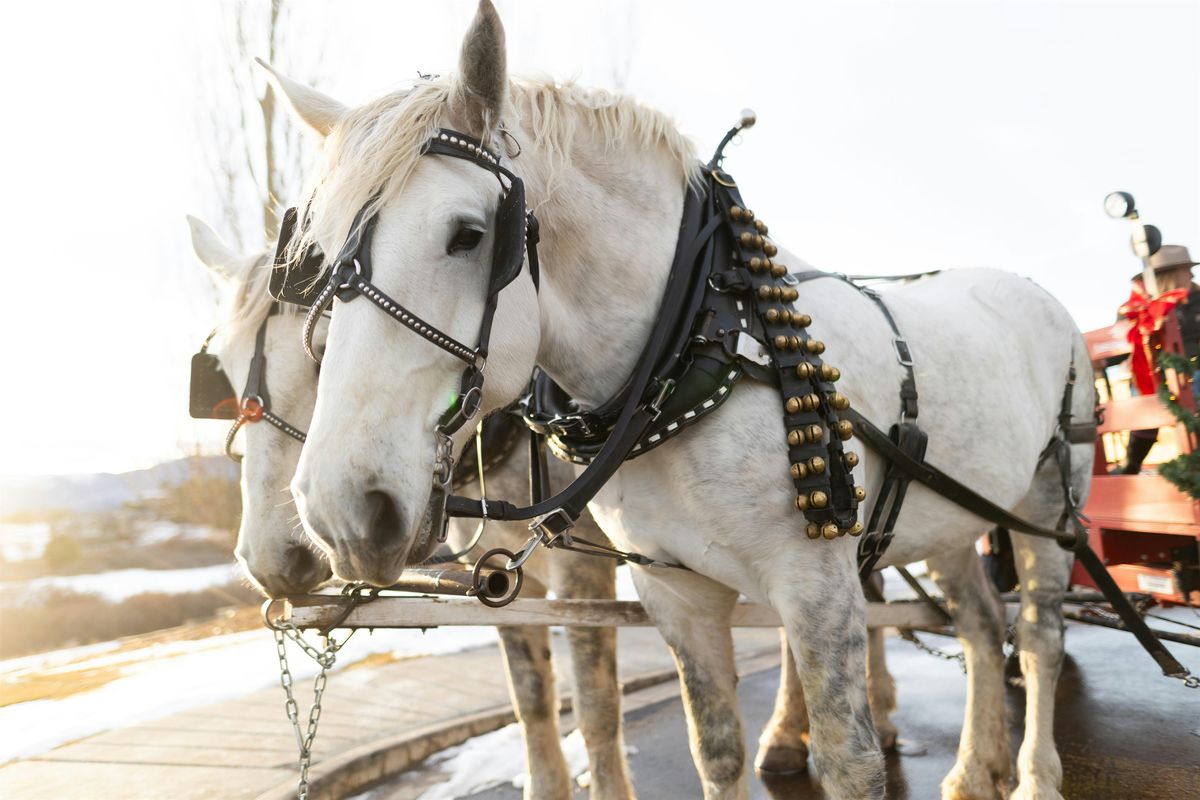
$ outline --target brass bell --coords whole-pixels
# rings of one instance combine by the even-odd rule
[[[821,531],[819,527],[816,523],[808,523],[805,529],[806,535],[811,539],[816,539],[821,537]]]
[[[740,207],[735,205],[730,208],[729,213],[730,218],[735,221],[741,221],[745,215],[745,211]]]
[[[824,508],[828,503],[828,497],[822,490],[814,490],[808,498],[814,508]]]
[[[800,404],[805,411],[815,411],[819,406],[819,398],[816,394],[810,393],[800,399]]]
[[[754,242],[756,247],[762,249],[764,244],[764,238],[759,234],[754,235]],[[770,255],[775,255],[773,254],[767,254]]]
[[[795,429],[788,432],[787,439],[789,446],[797,446],[803,443],[803,435],[800,429]]]
[[[787,274],[787,267],[781,264],[773,263],[770,268],[770,273],[773,277],[778,278],[782,277]]]
[[[790,414],[795,414],[799,412],[801,408],[801,398],[793,396],[788,398],[785,404],[786,411]]]
[[[840,420],[836,426],[836,432],[840,439],[847,440],[853,436],[853,427],[850,421],[846,420]]]
[[[783,335],[779,335],[774,338],[774,345],[777,350],[783,350],[787,348],[788,344],[788,337]]]
[[[830,382],[836,382],[840,377],[840,372],[838,369],[827,364],[823,364],[820,368],[820,376],[822,380]]]
[[[856,521],[846,532],[853,536],[858,536],[862,533],[864,529],[864,524],[860,521]]]
[[[776,308],[770,308],[765,312],[764,317],[768,323],[773,324],[777,323],[780,319],[780,311]]]
[[[806,343],[807,350],[811,353],[819,355],[825,351],[825,345],[822,341],[814,339],[809,339]]]
[[[782,298],[784,293],[780,286],[771,287],[771,298],[778,300]]]
[[[809,508],[809,500],[804,494],[798,494],[795,499],[795,508],[803,512]]]
[[[789,349],[794,351],[800,349],[802,342],[800,338],[796,336],[788,337],[788,345]]]
[[[847,467],[851,469],[855,468],[859,463],[859,457],[857,453],[851,451],[844,454],[844,461]]]
[[[795,369],[795,373],[798,378],[804,379],[808,379],[812,377],[814,373],[814,367],[811,363],[803,362],[796,365]]]
[[[754,213],[749,209],[744,209],[743,213],[744,221],[748,223],[754,220]]]
[[[849,399],[843,394],[836,392],[829,396],[830,403],[835,410],[844,410],[850,407]]]
[[[809,459],[807,463],[809,470],[814,474],[822,474],[825,470],[825,460],[819,456],[814,456]]]
[[[825,539],[831,540],[836,538],[841,534],[836,523],[830,522],[822,524],[821,532]]]
[[[823,436],[824,431],[820,425],[812,424],[805,428],[805,438],[811,443],[820,442]]]
[[[763,249],[769,257],[773,257],[777,255],[779,249],[772,243],[768,242],[763,245]]]
[[[755,226],[758,233],[764,235],[768,233],[768,229],[765,223],[761,220],[755,220]]]
[[[763,300],[769,300],[772,296],[772,287],[767,285],[761,285],[758,290],[758,294],[759,298]]]
[[[764,268],[764,260],[757,257],[752,257],[747,264],[751,272],[758,272]]]
[[[855,486],[853,490],[853,495],[855,500],[861,502],[866,499],[866,492],[864,487],[860,486]]]
[[[755,246],[755,234],[748,232],[742,232],[739,236],[739,241],[742,246],[747,248]]]
[[[791,287],[784,289],[783,298],[786,302],[793,302],[798,299],[798,290]],[[771,255],[775,255],[772,252]]]
[[[806,328],[812,323],[812,319],[810,315],[797,312],[793,312],[792,317],[792,323],[797,326],[802,328]]]
[[[792,464],[790,468],[790,473],[792,478],[797,480],[805,478],[808,473],[808,468],[802,463],[797,462]]]

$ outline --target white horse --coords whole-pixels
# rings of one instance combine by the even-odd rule
[[[459,73],[351,110],[308,89],[287,93],[303,119],[336,118],[315,182],[312,235],[328,254],[339,250],[359,209],[370,200],[378,208],[373,281],[433,325],[462,341],[473,341],[480,322],[494,231],[464,239],[462,228],[486,227],[498,204],[495,177],[462,160],[420,156],[427,139],[443,125],[501,147],[512,137],[521,147],[511,166],[523,179],[542,228],[541,292],[524,275],[501,294],[488,362],[483,409],[497,409],[517,397],[536,363],[587,408],[619,390],[651,329],[674,249],[685,184],[696,175],[692,148],[665,117],[625,99],[552,84],[509,80],[502,27],[491,3],[484,0],[463,44]],[[883,795],[883,763],[871,724],[864,675],[866,631],[853,539],[810,540],[793,505],[779,395],[774,388],[743,379],[720,411],[671,442],[625,464],[591,506],[594,517],[617,545],[687,566],[692,571],[640,569],[634,573],[643,602],[674,651],[682,674],[692,747],[707,798],[745,796],[743,743],[728,622],[738,592],[775,608],[784,622],[808,704],[814,763],[829,797],[874,799]],[[1069,366],[1088,374],[1082,337],[1062,306],[1030,282],[996,271],[963,269],[888,294],[888,304],[913,349],[931,461],[1036,523],[1053,526],[1064,505],[1054,465],[1038,469],[1038,455],[1052,435]],[[435,463],[434,426],[458,383],[461,365],[364,302],[339,304],[331,322],[312,425],[292,485],[302,521],[342,577],[384,584],[429,551],[430,476]],[[957,762],[941,786],[944,798],[992,798],[1003,790],[1011,769],[1003,710],[1003,621],[972,547],[986,524],[920,486],[912,487],[885,565],[925,559],[948,600],[969,665],[968,699]],[[1027,690],[1026,731],[1017,762],[1017,798],[1058,798],[1062,770],[1053,740],[1054,688],[1062,658],[1061,598],[1068,581],[1070,556],[1054,542],[1014,535],[1023,598],[1016,632]],[[873,303],[840,281],[806,283],[801,302],[845,377],[840,385],[864,415],[885,425],[896,416],[902,372],[892,353],[890,329]],[[858,447],[857,481],[873,496],[883,476],[879,458]],[[1071,483],[1086,498],[1091,447],[1076,444]],[[1091,391],[1076,391],[1072,412],[1082,419],[1092,412]]]
[[[193,248],[224,294],[217,337],[211,345],[239,396],[245,386],[258,328],[267,319],[266,376],[272,410],[297,427],[307,428],[316,396],[317,374],[313,364],[295,347],[304,319],[285,303],[280,314],[267,318],[273,304],[266,287],[271,263],[266,254],[238,256],[204,222],[190,217]],[[267,425],[246,425],[240,435],[245,437],[242,467],[243,512],[235,554],[249,576],[265,594],[274,598],[311,591],[330,577],[328,562],[311,551],[298,527],[288,485],[300,455],[300,443]],[[561,745],[558,722],[559,708],[548,627],[498,627],[513,702],[525,739],[528,770],[524,796],[530,800],[548,800],[570,797],[572,778]],[[576,628],[568,630],[576,714],[588,751],[592,800],[623,800],[634,797],[624,750],[614,629]],[[615,598],[615,565],[612,561],[559,552],[528,564],[523,594],[538,597],[551,590],[559,597],[606,599]],[[488,487],[510,495],[527,489],[525,469],[519,457],[510,457],[487,470]],[[518,549],[526,537],[522,525],[495,523],[488,525],[485,546]],[[459,520],[451,526],[448,544],[455,553],[468,545],[476,525]],[[571,470],[559,464],[555,479],[570,481]],[[604,542],[603,535],[588,518],[589,534]]]
[[[274,304],[265,289],[271,263],[268,252],[239,256],[205,222],[189,216],[193,249],[223,295],[218,335],[210,346],[240,396],[244,389],[258,328],[266,320],[266,379],[272,410],[300,429],[309,426],[317,385],[316,370],[294,347],[304,321],[293,306],[281,303],[279,313],[268,316]],[[251,425],[244,428],[243,511],[235,553],[246,574],[269,598],[309,592],[332,577],[325,558],[315,558],[304,537],[297,535],[296,514],[287,486],[300,455],[299,442],[267,426]],[[571,780],[558,730],[558,703],[547,627],[498,626],[513,701],[526,743],[528,774],[524,796],[531,799],[569,797]],[[597,800],[633,797],[623,745],[614,629],[568,628],[577,717],[588,750],[592,797]],[[784,639],[784,668],[774,714],[763,735],[757,764],[766,772],[790,774],[806,767],[808,723],[802,692]],[[525,597],[543,597],[549,590],[561,598],[611,599],[615,596],[614,561],[555,551],[526,563]],[[873,631],[869,651],[871,711],[883,748],[895,745],[896,731],[889,717],[895,706],[893,681],[885,666],[881,631]],[[504,497],[519,496],[527,487],[526,465],[512,450],[496,464],[486,452],[488,493]],[[517,551],[528,536],[523,524],[495,522],[489,526],[479,551],[496,546]],[[453,553],[466,549],[474,537],[474,525],[457,519],[449,527],[448,546]],[[607,539],[586,513],[577,526],[582,537],[605,544]],[[574,478],[570,467],[555,459],[550,465],[552,483],[560,487]],[[322,346],[324,326],[317,333],[317,346]]]

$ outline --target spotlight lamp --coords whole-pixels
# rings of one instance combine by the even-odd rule
[[[1115,219],[1134,219],[1138,216],[1133,196],[1127,192],[1117,191],[1107,195],[1104,201],[1104,209],[1108,216]]]

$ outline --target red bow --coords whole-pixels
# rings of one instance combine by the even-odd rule
[[[1189,290],[1185,288],[1170,290],[1152,298],[1141,288],[1135,287],[1126,303],[1120,307],[1119,313],[1132,323],[1126,337],[1132,346],[1132,372],[1139,392],[1143,394],[1153,394],[1157,387],[1153,362],[1149,349],[1148,337],[1160,329],[1165,319],[1175,306],[1186,298]]]

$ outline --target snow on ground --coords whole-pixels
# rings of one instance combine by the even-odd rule
[[[40,678],[60,676],[69,683],[72,671],[116,669],[120,677],[98,688],[54,700],[38,700],[0,707],[0,763],[41,753],[72,740],[246,694],[278,684],[279,672],[272,635],[265,629],[196,640],[158,644],[136,650],[111,653],[100,652],[66,665],[42,655],[40,662],[28,657],[0,663],[0,681],[13,682],[34,673]],[[405,630],[359,631],[339,653],[336,670],[378,653],[392,653],[404,657],[450,653],[488,644],[497,640],[494,627],[449,627],[426,631]],[[297,681],[315,674],[317,666],[293,646],[289,647],[290,667]]]
[[[138,544],[143,545],[155,544],[177,539],[196,541],[202,541],[217,538],[218,534],[217,530],[210,526],[195,524],[182,524],[165,520],[156,520],[141,526],[137,534]]]
[[[38,602],[38,592],[48,590],[62,590],[97,595],[110,602],[119,602],[136,595],[151,592],[173,594],[192,592],[241,580],[241,572],[236,564],[226,563],[204,567],[165,570],[137,569],[114,570],[101,573],[61,576],[52,576],[21,581],[0,582],[0,606],[11,606]]]
[[[520,725],[515,723],[493,732],[476,737],[460,745],[443,751],[431,757],[425,764],[447,773],[449,779],[424,791],[418,800],[453,800],[505,783],[522,788],[525,782],[525,748]],[[586,748],[581,733],[577,729],[562,739],[562,747],[571,776],[577,777],[588,769]],[[371,796],[369,792],[355,800],[368,800]]]
[[[51,529],[49,523],[39,522],[37,523],[0,523],[0,557],[9,562],[16,562],[41,558],[51,537]]]

